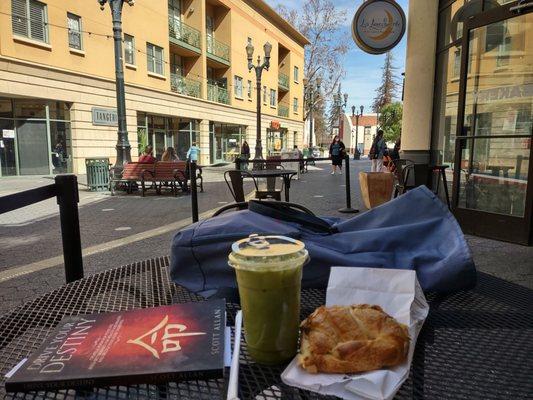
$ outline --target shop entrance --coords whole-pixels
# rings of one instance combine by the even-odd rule
[[[525,11],[518,13],[510,8],[505,11],[495,9],[469,19],[464,27],[458,116],[453,191],[453,203],[456,215],[465,232],[525,244],[531,243],[532,238],[533,176],[531,159],[532,155],[533,75],[531,68],[533,64],[533,13]]]
[[[246,127],[238,125],[228,124],[223,124],[214,122],[210,124],[211,134],[211,145],[212,163],[232,163],[241,153],[241,149],[244,138],[244,134],[246,130]]]
[[[267,128],[267,151],[269,156],[277,156],[281,155],[282,150],[287,150],[288,130],[285,128],[281,128],[275,129],[271,128]]]

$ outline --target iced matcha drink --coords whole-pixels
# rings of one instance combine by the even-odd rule
[[[308,258],[308,254],[303,243],[287,237],[250,235],[250,237],[234,243],[229,258],[229,264],[235,269],[243,314],[246,341],[249,353],[254,360],[263,364],[278,364],[289,360],[296,355],[299,329],[300,296],[302,272],[302,268]]]

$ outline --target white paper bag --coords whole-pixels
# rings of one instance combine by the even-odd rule
[[[402,384],[408,377],[417,337],[428,314],[429,307],[421,288],[417,280],[415,271],[371,268],[332,267],[327,290],[326,306],[339,305],[366,304],[381,306],[384,311],[409,328],[410,343],[408,357],[405,363],[392,368],[350,375],[342,374],[310,374],[298,366],[296,358],[290,363],[281,376],[283,382],[289,385],[313,391],[326,395],[334,395],[344,399],[355,400],[369,399],[374,400],[385,400],[392,399]]]

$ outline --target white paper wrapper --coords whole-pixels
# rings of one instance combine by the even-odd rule
[[[429,307],[421,288],[417,280],[415,271],[372,268],[333,267],[331,271],[327,292],[326,305],[330,306],[336,305],[368,304],[381,306],[385,312],[409,327],[409,334],[411,339],[407,362],[392,368],[350,375],[340,374],[309,374],[297,365],[297,358],[293,360],[281,375],[282,381],[286,384],[320,393],[326,395],[334,395],[344,399],[355,400],[369,399],[374,400],[385,400],[392,399],[397,391],[408,376],[417,338],[429,311]]]

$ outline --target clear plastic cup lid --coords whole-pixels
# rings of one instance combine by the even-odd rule
[[[305,249],[305,246],[303,242],[284,236],[261,236],[257,234],[253,234],[246,238],[232,244],[232,252],[239,256],[248,258],[263,257],[270,257],[285,256],[298,253]]]

